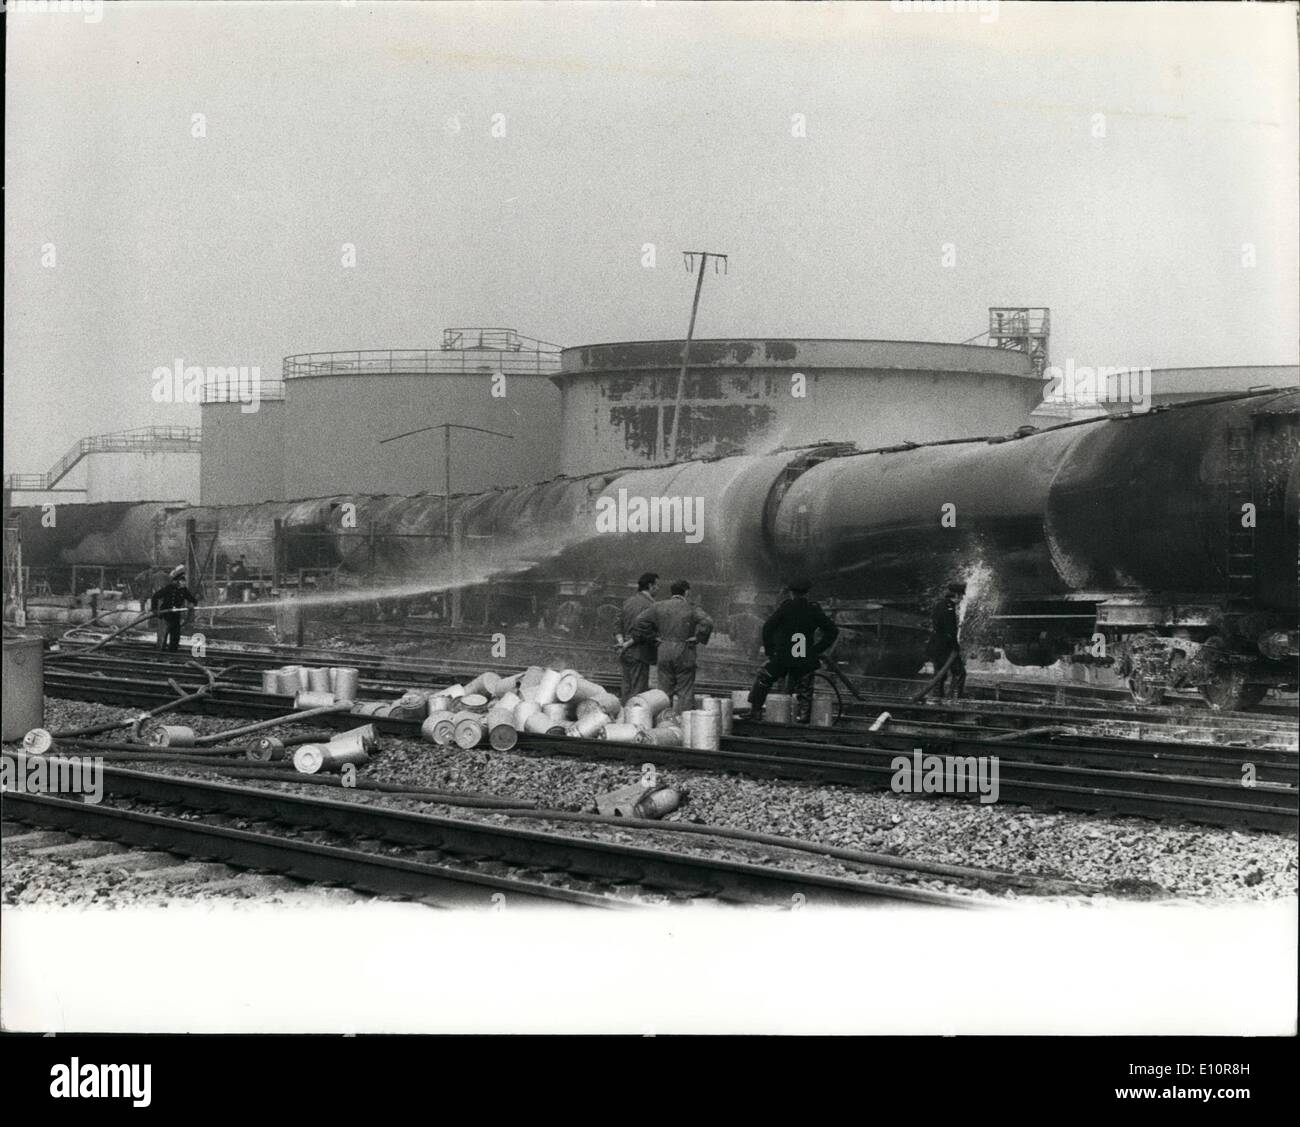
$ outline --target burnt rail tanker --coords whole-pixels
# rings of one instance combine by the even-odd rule
[[[240,555],[288,589],[295,575],[328,573],[340,587],[385,583],[408,599],[456,588],[466,623],[535,622],[597,636],[611,628],[631,577],[644,570],[692,579],[694,592],[737,638],[752,628],[794,575],[808,578],[842,627],[839,658],[860,672],[914,673],[922,666],[927,608],[947,581],[962,576],[970,586],[964,634],[968,647],[1024,665],[1047,665],[1062,658],[1110,666],[1143,702],[1156,702],[1167,688],[1197,688],[1218,708],[1257,702],[1271,686],[1296,688],[1300,400],[1298,389],[1267,389],[989,438],[897,446],[869,451],[833,444],[567,478],[475,495],[344,496],[234,507],[167,507],[157,504],[67,506],[53,529],[42,527],[40,508],[20,511],[25,559],[33,567],[75,564],[133,566],[188,558],[221,564]]]

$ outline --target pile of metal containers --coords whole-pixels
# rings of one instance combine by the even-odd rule
[[[297,708],[313,708],[356,700],[360,672],[354,667],[332,667],[314,668],[292,665],[262,672],[262,693],[293,696]]]
[[[423,738],[433,743],[470,749],[486,743],[498,751],[515,747],[521,733],[675,746],[717,748],[721,735],[731,731],[731,700],[704,697],[701,708],[678,715],[669,709],[669,697],[660,690],[650,690],[621,704],[616,696],[572,669],[557,670],[536,666],[508,678],[486,672],[466,684],[407,694],[391,707],[390,716],[418,714],[422,705],[426,709],[422,725]]]

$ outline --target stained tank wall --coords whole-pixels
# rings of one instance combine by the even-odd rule
[[[678,460],[741,453],[765,453],[777,448],[831,440],[872,446],[1009,432],[1026,423],[1043,390],[1022,353],[977,346],[893,341],[737,339],[693,341],[676,452]],[[563,350],[561,373],[552,377],[562,394],[562,472],[570,475],[655,462],[662,407],[663,431],[670,430],[683,341],[647,341],[582,346]],[[792,395],[795,374],[805,375],[804,396]]]

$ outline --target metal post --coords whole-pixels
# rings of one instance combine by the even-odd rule
[[[668,441],[666,462],[670,463],[675,460],[677,440],[686,375],[689,363],[690,351],[701,293],[705,268],[710,257],[726,259],[725,255],[706,251],[686,253],[701,255],[686,339],[683,350],[682,363],[677,384],[671,432]],[[660,410],[661,420],[660,433],[662,436],[662,405]]]
[[[449,537],[450,533],[449,514],[449,509],[451,493],[451,483],[450,479],[451,467],[451,455],[450,446],[451,424],[444,424],[442,428],[444,432],[444,482],[445,486],[444,499],[444,537]]]
[[[459,519],[452,524],[450,539],[453,579],[453,585],[451,593],[451,626],[454,630],[462,625],[462,606],[460,565],[461,561],[463,534],[463,524]]]
[[[272,579],[272,587],[274,591],[279,591],[282,587],[283,545],[283,522],[281,518],[275,518],[273,530]]]

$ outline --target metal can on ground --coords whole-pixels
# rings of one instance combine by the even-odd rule
[[[792,720],[793,698],[790,694],[778,694],[774,693],[769,695],[766,701],[765,714],[766,720],[773,723],[789,724]]]

